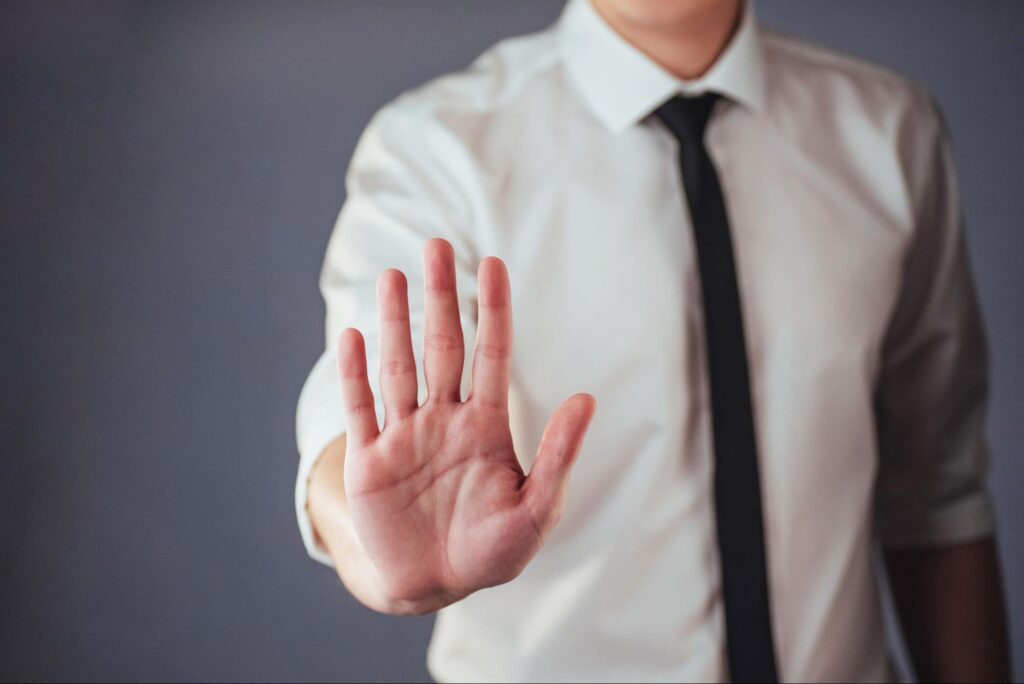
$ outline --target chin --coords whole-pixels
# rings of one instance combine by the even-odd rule
[[[698,22],[704,17],[730,11],[742,0],[592,0],[593,4],[604,14],[611,13],[620,20],[636,26],[648,29],[666,28]]]

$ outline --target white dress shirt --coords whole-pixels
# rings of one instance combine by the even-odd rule
[[[427,659],[438,680],[576,680],[719,681],[727,678],[711,477],[713,462],[698,276],[674,139],[650,113],[677,92],[722,92],[707,131],[707,147],[718,169],[730,217],[746,329],[763,498],[772,618],[781,678],[788,680],[881,681],[891,677],[872,556],[875,539],[888,546],[951,544],[992,534],[994,520],[985,483],[987,447],[983,432],[987,376],[986,345],[966,256],[955,178],[943,123],[927,93],[897,74],[761,28],[749,7],[727,49],[702,79],[681,83],[620,37],[585,0],[570,0],[558,22],[545,31],[499,42],[466,69],[405,93],[379,111],[360,140],[347,175],[348,196],[328,247],[320,284],[327,304],[327,349],[308,378],[298,406],[299,471],[295,505],[309,554],[328,564],[304,510],[308,473],[323,447],[345,430],[333,347],[342,328],[355,325],[365,334],[371,368],[377,366],[376,277],[393,266],[409,276],[414,346],[420,347],[423,319],[421,250],[428,237],[443,236],[454,245],[467,349],[463,394],[468,388],[476,312],[476,265],[487,254],[506,260],[512,283],[515,336],[510,409],[515,447],[527,470],[549,415],[570,393],[591,392],[599,406],[571,479],[564,516],[543,549],[516,581],[479,592],[440,612]]]

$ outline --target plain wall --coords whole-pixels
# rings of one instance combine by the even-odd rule
[[[341,589],[335,575],[305,558],[293,517],[294,409],[301,383],[323,346],[323,308],[315,285],[329,231],[343,199],[343,174],[358,135],[374,111],[404,89],[463,66],[502,36],[542,29],[559,14],[560,1],[366,0],[340,3],[204,3],[8,2],[0,6],[0,552],[0,679],[424,680],[424,656],[431,620],[381,617],[362,608]],[[952,131],[968,221],[969,244],[992,348],[992,407],[988,424],[1017,664],[1024,668],[1024,414],[1021,409],[1024,274],[1022,228],[1024,3],[939,0],[904,2],[761,2],[755,6],[763,21],[909,74],[938,96]]]

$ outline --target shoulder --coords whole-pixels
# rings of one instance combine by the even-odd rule
[[[948,132],[944,118],[933,96],[921,84],[888,68],[773,30],[761,29],[768,84],[767,110],[773,126],[789,142],[837,165],[850,177],[862,177],[869,187],[880,177],[898,178],[908,206],[914,204],[926,188],[933,170],[942,159],[948,144]]]
[[[547,77],[557,69],[559,63],[554,31],[550,28],[539,32],[505,39],[490,47],[464,69],[439,76],[419,86],[401,93],[376,113],[366,129],[378,133],[394,132],[417,138],[449,137],[457,139],[470,135],[484,123],[511,112],[533,96],[552,81]]]
[[[932,96],[921,84],[895,71],[859,58],[771,29],[761,28],[771,98],[776,108],[783,109],[804,107],[818,110],[815,114],[827,121],[830,117],[855,115],[864,123],[889,134],[896,134],[909,123],[941,129],[941,116]]]
[[[552,89],[559,62],[553,30],[505,39],[490,47],[464,69],[436,77],[421,85],[401,93],[374,113],[360,136],[346,173],[346,184],[351,195],[373,186],[416,187],[419,195],[427,187],[451,206],[470,207],[481,192],[481,168],[488,162],[487,151],[495,147],[497,156],[504,161],[503,147],[494,142],[509,139],[508,128],[515,127],[522,118],[523,110],[545,106],[546,99],[541,91]]]

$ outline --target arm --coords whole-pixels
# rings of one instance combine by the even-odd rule
[[[988,538],[944,548],[891,550],[885,553],[885,560],[896,605],[910,655],[920,681],[978,682],[1004,682],[1010,680],[1010,667],[1003,592],[994,539]]]
[[[903,282],[885,341],[876,398],[879,450],[876,520],[893,595],[913,664],[920,681],[1006,681],[1009,676],[1007,638],[994,533],[995,522],[985,481],[988,470],[988,444],[983,433],[988,391],[988,349],[968,260],[951,151],[940,115],[930,100],[924,96],[905,126],[902,149],[915,223],[905,260]]]
[[[457,141],[414,102],[404,95],[381,109],[368,124],[356,146],[345,177],[347,195],[327,245],[319,282],[326,307],[326,344],[323,353],[307,377],[296,408],[296,437],[300,457],[295,490],[295,510],[304,546],[312,558],[331,567],[336,565],[313,527],[308,503],[312,472],[330,445],[347,432],[339,374],[338,341],[344,327],[356,327],[365,335],[367,366],[374,371],[380,366],[377,277],[388,268],[400,269],[410,277],[409,308],[412,337],[418,341],[422,337],[425,306],[420,249],[432,236],[443,235],[456,249],[456,275],[462,288],[459,304],[462,327],[469,340],[476,334],[475,270],[478,238],[469,198],[477,192],[463,175],[451,170],[470,166]],[[369,379],[378,400],[377,415],[384,411],[377,373],[371,373]],[[416,346],[417,368],[422,371],[421,352]],[[418,382],[424,400],[426,385],[421,375]],[[467,381],[461,389],[464,396],[469,390]]]
[[[301,458],[296,486],[296,513],[307,551],[316,559],[336,567],[343,582],[361,602],[378,611],[401,614],[429,612],[517,576],[536,553],[559,517],[566,484],[594,409],[593,397],[577,394],[556,410],[544,432],[529,474],[524,473],[512,444],[508,407],[512,346],[511,285],[503,261],[476,256],[476,247],[486,239],[486,224],[475,218],[481,195],[472,154],[417,96],[407,96],[385,107],[372,119],[356,148],[346,178],[348,194],[328,246],[320,281],[327,308],[327,347],[302,389],[297,412],[297,438]],[[466,354],[465,340],[475,340],[475,354]]]

